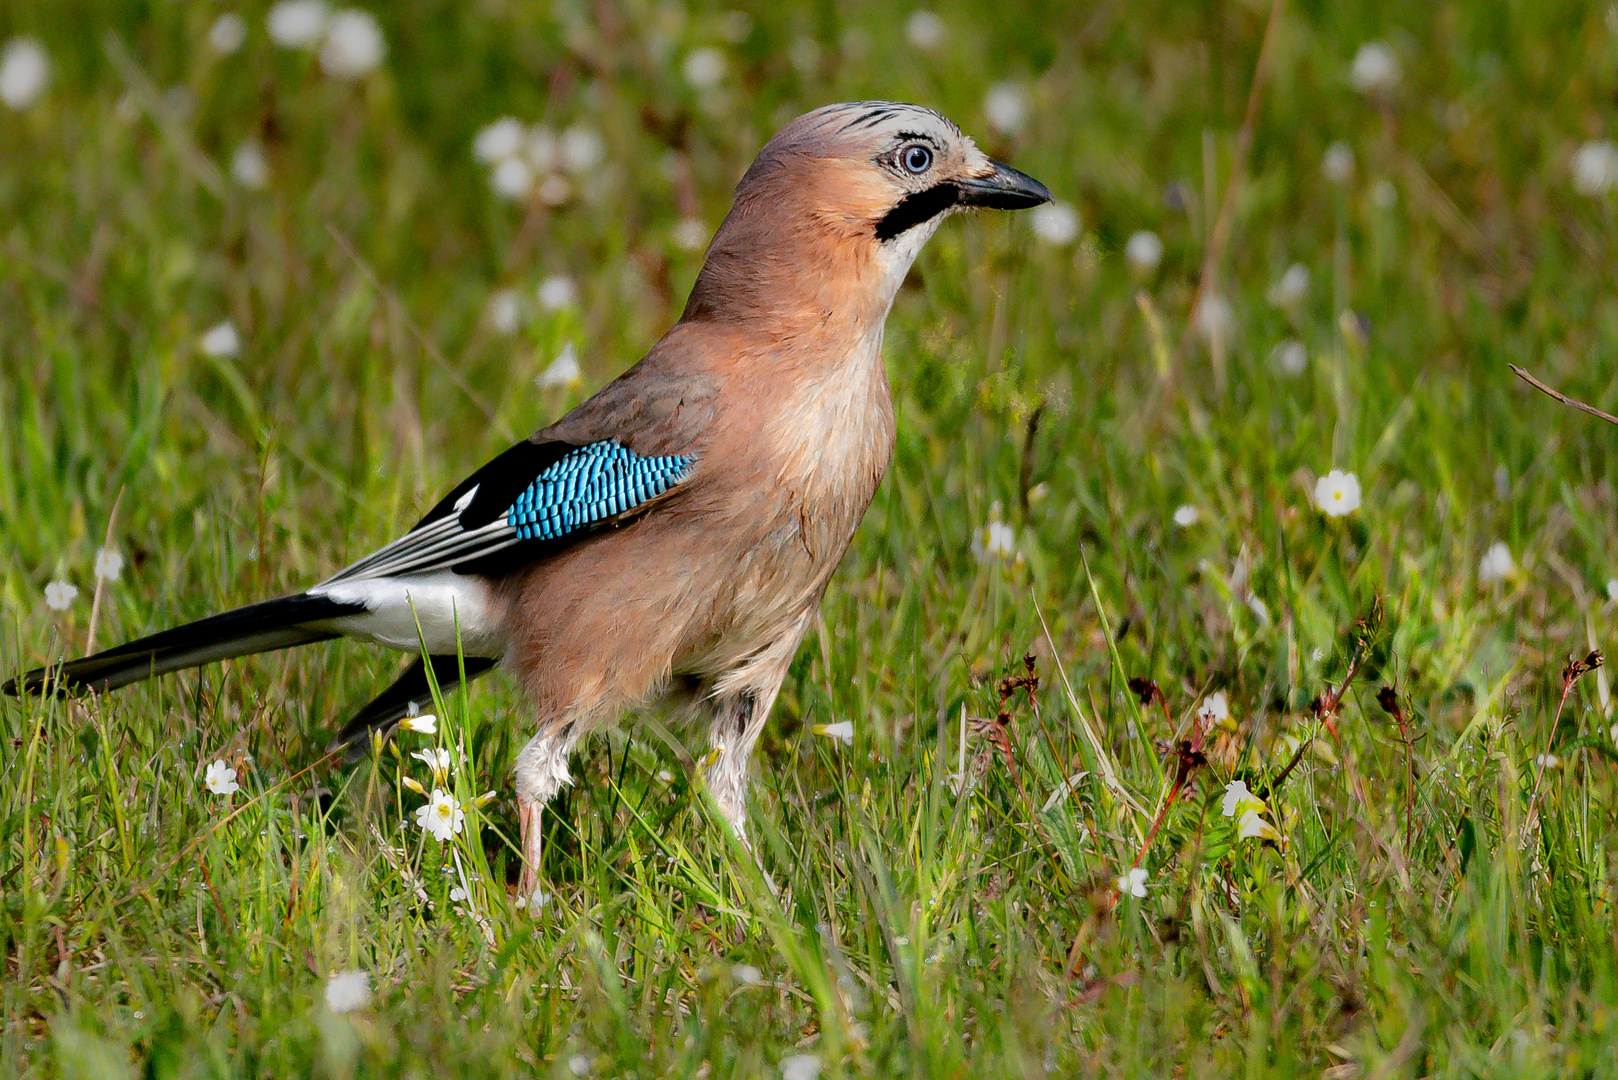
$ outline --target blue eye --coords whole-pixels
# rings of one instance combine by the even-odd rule
[[[902,152],[901,161],[905,169],[913,175],[918,175],[924,172],[931,166],[933,159],[932,151],[923,145],[912,145]]]

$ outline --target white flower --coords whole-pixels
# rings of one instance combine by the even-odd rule
[[[562,168],[576,175],[586,173],[595,168],[605,156],[605,147],[601,136],[594,129],[581,125],[574,125],[562,132],[557,145],[557,154]]]
[[[718,48],[704,47],[691,51],[685,59],[683,66],[683,74],[688,83],[697,90],[710,90],[716,88],[725,77],[727,66],[726,58]]]
[[[440,842],[448,841],[451,836],[462,831],[464,823],[464,812],[452,794],[435,787],[430,796],[429,802],[416,811],[417,824]]]
[[[491,186],[496,193],[505,198],[515,201],[525,200],[532,192],[535,178],[533,169],[526,161],[519,157],[508,157],[498,162],[490,176]]]
[[[1131,895],[1137,897],[1143,897],[1147,896],[1146,882],[1149,874],[1145,868],[1135,867],[1116,879],[1115,886],[1120,895]]]
[[[375,17],[367,11],[360,9],[347,9],[336,14],[329,23],[319,57],[320,65],[327,75],[338,79],[353,80],[368,74],[379,66],[386,52],[385,40]]]
[[[411,753],[412,757],[425,763],[433,773],[436,778],[441,778],[450,772],[451,766],[451,756],[448,750],[443,748],[430,748]]]
[[[1049,244],[1063,246],[1072,243],[1078,234],[1080,222],[1078,212],[1069,203],[1057,201],[1041,205],[1031,210],[1028,219],[1036,237]]]
[[[247,27],[241,16],[232,11],[219,15],[210,27],[208,38],[210,46],[220,55],[230,55],[238,51],[245,42]]]
[[[734,981],[743,985],[758,985],[762,980],[762,972],[756,966],[748,965],[733,965],[730,970],[731,976]]]
[[[1308,356],[1307,351],[1302,343],[1296,339],[1289,338],[1279,342],[1271,354],[1275,365],[1280,373],[1290,376],[1301,374],[1307,368]]]
[[[420,714],[403,718],[399,723],[400,730],[427,735],[437,734],[436,718],[435,714]]]
[[[255,141],[246,141],[238,147],[232,159],[230,171],[232,178],[242,187],[249,190],[261,190],[267,185],[269,173],[268,163],[262,148]]]
[[[45,586],[45,596],[47,607],[56,611],[66,610],[77,596],[79,592],[78,587],[63,581],[52,581]]]
[[[330,7],[322,0],[281,0],[269,10],[266,21],[267,28],[272,41],[285,48],[314,49],[319,43],[331,18]]]
[[[1193,316],[1193,323],[1199,334],[1206,340],[1211,341],[1215,339],[1226,340],[1230,337],[1234,321],[1234,315],[1228,302],[1217,293],[1207,293],[1199,302]]]
[[[1479,564],[1478,577],[1480,583],[1492,583],[1500,581],[1512,575],[1516,568],[1511,551],[1505,543],[1497,541],[1489,547]]]
[[[372,994],[369,974],[362,970],[348,970],[332,975],[325,988],[325,999],[332,1012],[345,1013],[366,1008],[371,1002]]]
[[[1311,661],[1318,663],[1322,658],[1323,654],[1321,648],[1315,647],[1311,653]]]
[[[1314,494],[1317,505],[1322,512],[1333,517],[1343,516],[1357,510],[1361,504],[1361,487],[1355,474],[1334,469],[1318,480]]]
[[[1385,178],[1381,178],[1376,181],[1371,190],[1371,197],[1374,204],[1381,209],[1391,209],[1397,201],[1397,189],[1391,181]]]
[[[492,165],[510,157],[516,156],[522,149],[526,132],[523,123],[514,117],[507,116],[498,119],[480,130],[473,139],[473,155],[480,162]]]
[[[574,280],[565,275],[558,274],[547,277],[537,288],[536,295],[540,306],[548,312],[578,306],[578,289]]]
[[[1300,303],[1306,296],[1309,288],[1311,276],[1308,267],[1301,263],[1293,263],[1268,291],[1268,299],[1271,304],[1280,308],[1291,308]]]
[[[992,519],[982,529],[975,531],[970,548],[978,562],[982,563],[993,559],[1010,557],[1016,554],[1015,532],[1009,525],[996,519]]]
[[[232,322],[226,319],[208,330],[200,339],[199,346],[204,354],[213,357],[234,357],[240,352],[240,339]]]
[[[48,83],[50,74],[50,61],[42,46],[32,37],[18,36],[8,41],[0,55],[0,101],[12,109],[20,111],[28,107],[38,99]]]
[[[582,1054],[575,1054],[570,1057],[568,1063],[568,1069],[575,1077],[582,1077],[590,1074],[592,1065],[590,1058]]]
[[[1383,42],[1373,41],[1361,46],[1353,59],[1350,70],[1350,81],[1355,90],[1363,94],[1385,94],[1397,86],[1401,77],[1400,65],[1391,48]]]
[[[656,774],[657,780],[664,784],[672,784],[675,778],[673,772],[667,769],[660,769]]]
[[[210,792],[217,795],[230,795],[241,789],[237,781],[238,772],[223,760],[216,760],[207,766],[204,776],[204,783]]]
[[[1156,269],[1160,262],[1163,254],[1163,243],[1155,232],[1141,230],[1131,235],[1126,243],[1125,250],[1125,259],[1136,273],[1146,274]]]
[[[779,1064],[783,1080],[817,1080],[822,1069],[822,1063],[818,1057],[811,1054],[799,1054],[783,1058]]]
[[[947,35],[947,27],[943,20],[933,12],[925,9],[913,12],[906,24],[905,32],[907,39],[913,47],[923,51],[934,51],[942,45]]]
[[[1605,590],[1609,600],[1618,601],[1618,579],[1609,579],[1606,584]]]
[[[1174,523],[1182,528],[1186,528],[1196,524],[1200,516],[1198,508],[1192,505],[1182,505],[1174,511],[1173,518]]]
[[[123,556],[116,550],[109,548],[103,548],[98,551],[94,566],[95,575],[98,579],[109,580],[115,580],[119,577],[124,561]]]
[[[459,886],[454,886],[449,893],[449,899],[453,902],[464,902],[470,897],[465,889]]]
[[[1271,840],[1279,840],[1279,834],[1257,809],[1248,809],[1241,815],[1238,825],[1238,835],[1239,839],[1257,838]]]
[[[838,722],[814,725],[811,729],[812,734],[842,742],[845,746],[851,746],[853,742],[853,726],[850,720]]]
[[[1536,756],[1536,765],[1542,768],[1556,769],[1560,767],[1562,761],[1556,754],[1546,754],[1542,753]]]
[[[491,294],[486,309],[486,320],[491,327],[499,333],[507,335],[513,334],[519,329],[521,312],[519,296],[514,289],[501,289]]]
[[[553,173],[545,177],[540,184],[536,194],[541,202],[549,206],[558,206],[564,204],[572,197],[573,191],[572,187],[566,178],[558,174]]]
[[[1608,192],[1618,186],[1618,145],[1606,140],[1584,142],[1574,153],[1571,160],[1572,179],[1575,190],[1581,194],[1594,196]]]
[[[675,226],[672,236],[677,247],[687,252],[701,252],[706,246],[710,237],[710,231],[705,222],[699,218],[689,217],[683,219]]]
[[[1251,792],[1243,780],[1236,779],[1227,783],[1221,806],[1221,812],[1223,817],[1233,817],[1237,812],[1238,808],[1246,804],[1264,805]]]
[[[1354,169],[1354,156],[1352,150],[1343,141],[1337,141],[1328,146],[1322,158],[1322,172],[1326,179],[1334,184],[1345,184],[1351,179]]]
[[[582,373],[573,342],[567,342],[550,366],[536,378],[535,383],[539,389],[576,386],[582,381]]]
[[[1227,696],[1222,690],[1206,696],[1197,712],[1198,717],[1208,723],[1217,725],[1229,719],[1230,715]]]
[[[1009,136],[1018,134],[1025,127],[1028,117],[1028,106],[1025,92],[1019,85],[1009,82],[1000,82],[991,87],[986,94],[983,105],[985,115],[990,125],[1000,133]]]

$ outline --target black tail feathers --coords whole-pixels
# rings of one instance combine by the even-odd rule
[[[324,621],[365,612],[364,604],[339,602],[323,596],[299,594],[249,605],[168,630],[90,656],[30,671],[5,683],[0,689],[11,696],[52,692],[70,695],[110,690],[173,671],[199,666],[213,661],[330,639],[341,635],[319,626]]]

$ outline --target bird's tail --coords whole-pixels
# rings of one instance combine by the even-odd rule
[[[177,627],[83,658],[33,670],[5,683],[0,689],[12,696],[50,692],[70,694],[110,690],[166,673],[229,658],[330,639],[340,635],[329,628],[329,620],[365,612],[365,605],[304,593],[248,605]]]

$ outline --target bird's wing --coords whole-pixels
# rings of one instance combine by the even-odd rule
[[[526,441],[504,452],[461,483],[405,535],[340,571],[316,589],[353,580],[415,576],[449,570],[461,573],[487,572],[497,566],[539,557],[640,512],[688,478],[696,461],[694,454],[639,454],[612,438],[579,444],[547,439]]]

